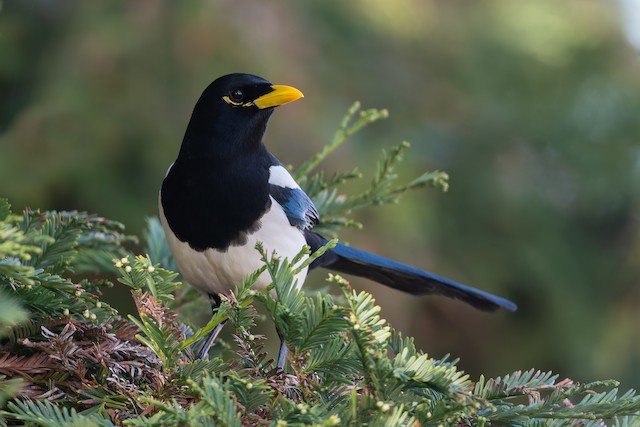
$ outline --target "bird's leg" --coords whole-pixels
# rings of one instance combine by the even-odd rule
[[[212,332],[208,335],[207,339],[198,352],[197,357],[200,360],[207,360],[209,351],[226,322],[226,320],[216,326]]]
[[[280,331],[276,328],[280,341],[281,344],[278,359],[277,365],[278,369],[283,370],[286,359],[286,358],[288,351],[285,340],[284,339]]]
[[[208,353],[218,336],[225,324],[227,320],[224,320],[214,328],[205,341],[198,352],[197,357],[200,360],[208,360]],[[221,302],[221,300],[218,294],[208,294],[212,309],[213,312],[215,312],[219,306]]]

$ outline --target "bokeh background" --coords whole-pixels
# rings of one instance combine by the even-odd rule
[[[156,2],[151,0],[96,2],[24,0],[0,2],[0,195],[10,199],[15,208],[82,209],[124,222],[129,232],[140,236],[147,216],[156,215],[157,188],[176,154],[194,103],[204,87],[217,76],[240,70],[300,88],[307,97],[277,112],[268,132],[268,145],[283,162],[298,165],[329,140],[348,106],[357,99],[366,107],[388,107],[391,118],[371,126],[321,165],[329,173],[357,166],[370,175],[381,149],[408,139],[413,145],[399,173],[406,180],[430,168],[450,172],[450,192],[426,191],[405,196],[401,204],[356,213],[366,228],[342,234],[349,242],[508,297],[520,305],[518,313],[484,314],[455,301],[438,298],[414,298],[354,279],[353,285],[373,292],[393,326],[416,339],[419,347],[437,358],[449,353],[462,358],[460,366],[471,374],[498,375],[535,366],[580,381],[617,377],[627,387],[640,387],[640,246],[638,181],[640,172],[640,1],[538,0],[445,1],[417,0]],[[324,275],[316,274],[311,281],[321,287]]]

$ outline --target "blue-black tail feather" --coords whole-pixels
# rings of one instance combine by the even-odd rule
[[[311,264],[310,268],[323,267],[343,273],[367,278],[387,286],[416,295],[423,295],[428,294],[441,295],[461,300],[481,310],[492,311],[502,308],[512,311],[517,309],[517,305],[508,300],[425,271],[373,254],[338,243],[333,249],[329,250]],[[312,231],[304,231],[307,242],[313,251],[327,243],[327,239]]]

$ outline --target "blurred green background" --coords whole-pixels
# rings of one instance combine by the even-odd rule
[[[150,1],[83,2],[22,0],[1,3],[0,18],[0,195],[10,198],[15,208],[82,209],[124,222],[130,233],[140,235],[146,217],[156,214],[157,192],[166,169],[176,156],[193,105],[205,86],[219,75],[237,71],[256,73],[276,83],[294,85],[306,93],[304,100],[276,111],[266,142],[283,162],[298,165],[328,141],[350,103],[359,99],[365,107],[388,107],[391,117],[368,128],[322,165],[329,172],[358,167],[370,175],[380,151],[405,139],[414,143],[399,175],[406,180],[427,169],[444,169],[452,175],[449,193],[430,191],[408,195],[399,205],[357,212],[366,229],[342,234],[351,243],[511,298],[521,306],[517,313],[483,314],[458,302],[439,298],[415,298],[354,279],[353,285],[373,291],[391,324],[406,334],[416,336],[418,347],[438,358],[449,352],[462,358],[461,367],[472,374],[501,375],[516,369],[550,369],[578,381],[617,377],[627,387],[640,387],[640,239],[637,184],[640,173],[640,70],[639,1],[604,2],[579,0],[491,1],[376,0],[164,2]],[[316,273],[310,281],[322,285],[324,275]]]

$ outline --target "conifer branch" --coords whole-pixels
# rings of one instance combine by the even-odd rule
[[[123,245],[133,239],[124,234],[121,224],[83,213],[26,211],[21,216],[13,213],[7,201],[0,199],[0,424],[111,426],[296,425],[324,426],[391,425],[457,426],[468,425],[575,425],[598,426],[605,422],[618,426],[640,425],[640,398],[634,391],[620,392],[616,381],[599,381],[580,384],[545,371],[519,371],[496,378],[480,377],[475,383],[448,358],[435,359],[417,349],[412,338],[402,336],[380,317],[380,308],[370,293],[353,291],[341,276],[329,276],[329,282],[343,291],[337,299],[324,292],[308,293],[298,287],[295,277],[321,253],[310,254],[306,247],[293,259],[282,259],[258,246],[264,265],[235,289],[220,295],[223,303],[207,324],[197,329],[181,312],[196,293],[180,283],[158,220],[148,220],[147,255],[131,256]],[[362,127],[386,116],[385,110],[360,111],[355,103],[328,146],[302,166],[296,175],[321,209],[324,231],[357,224],[350,212],[365,206],[393,203],[409,190],[431,186],[446,190],[446,173],[432,171],[399,185],[394,170],[408,146],[406,142],[384,153],[367,189],[355,195],[342,195],[336,187],[360,175],[354,170],[328,178],[321,173],[307,176],[319,163]],[[117,275],[117,286],[129,286],[138,311],[137,316],[124,317],[101,300],[102,289],[111,284],[104,269]],[[286,371],[279,371],[264,346],[266,338],[255,331],[262,322],[277,326],[289,348]],[[218,339],[207,361],[193,360],[194,347],[216,326],[227,319],[234,331],[233,343]],[[94,273],[102,278],[94,281],[72,279],[77,271]],[[252,289],[260,275],[267,275],[273,282],[263,290]],[[331,241],[320,252],[328,249],[337,242]],[[258,316],[258,305],[267,315]]]

